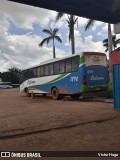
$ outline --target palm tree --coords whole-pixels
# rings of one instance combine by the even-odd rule
[[[54,41],[56,40],[61,43],[62,43],[62,41],[58,35],[56,35],[59,30],[58,28],[54,28],[53,31],[50,27],[50,29],[43,29],[43,32],[49,35],[48,37],[43,39],[39,45],[39,47],[42,47],[46,42],[48,45],[51,40],[53,41],[53,58],[56,58],[55,51],[55,42]]]
[[[66,20],[68,24],[69,30],[69,41],[71,41],[71,44],[72,54],[75,54],[75,44],[74,31],[74,26],[76,23],[78,19],[77,17],[76,19],[74,15],[68,15],[68,20]],[[60,12],[59,11],[56,17],[56,20],[58,20],[64,16],[64,13]]]
[[[113,35],[112,37],[112,41],[114,49],[115,50],[116,49],[118,44],[120,44],[120,39],[116,39],[116,35]],[[108,51],[108,39],[104,39],[106,40],[103,40],[103,46],[106,47],[105,53],[106,52]]]
[[[106,40],[103,40],[103,46],[106,47],[105,53],[106,52],[108,51],[108,39],[104,39]]]
[[[90,19],[89,18],[85,27],[85,32],[87,30],[94,25],[95,21],[96,20]]]
[[[112,51],[112,44],[113,44],[112,40],[112,36],[111,27],[110,23],[108,23],[108,49],[110,54]],[[88,19],[88,21],[85,27],[85,30],[87,30],[92,26],[93,26],[95,22],[96,21],[92,19]]]

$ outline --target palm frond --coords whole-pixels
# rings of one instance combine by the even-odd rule
[[[94,25],[95,21],[96,20],[90,19],[89,18],[85,27],[85,31],[89,29],[90,27]]]
[[[52,40],[54,38],[50,36],[48,37],[47,38],[47,46],[49,44],[50,40]]]
[[[104,43],[108,43],[108,39],[104,39],[103,42]]]
[[[105,52],[109,51],[108,50],[108,48],[106,48]]]
[[[103,44],[104,47],[106,47],[105,53],[106,52],[108,51],[108,44]]]
[[[74,22],[75,25],[77,22],[77,29],[78,27],[78,17],[77,17]]]
[[[120,44],[120,39],[117,39],[116,41],[116,35],[112,35],[112,44],[114,48],[117,48],[117,44]],[[108,47],[108,38],[106,39],[104,39],[103,42],[103,46]]]
[[[39,45],[39,47],[41,47],[46,43],[48,42],[48,38],[44,38],[46,39],[43,39]]]
[[[117,39],[116,42],[116,44],[120,44],[120,39]]]
[[[60,30],[58,28],[54,28],[53,31],[50,27],[50,29],[43,29],[43,32],[48,34],[49,36],[48,37],[43,39],[39,45],[39,47],[42,47],[45,43],[49,44],[50,40],[53,40],[53,58],[55,58],[55,50],[54,39],[55,39],[60,42],[62,42],[62,41],[59,36],[56,35],[56,33]]]
[[[74,21],[75,24],[78,20],[78,16]]]
[[[54,38],[61,43],[62,43],[62,41],[60,37],[59,36],[55,36]]]
[[[108,43],[103,43],[103,46],[106,47],[105,53],[106,52],[108,51]]]
[[[115,42],[116,40],[116,35],[113,35],[112,37],[112,41]]]
[[[69,27],[70,21],[68,20],[66,20],[68,24],[68,28]]]
[[[104,47],[108,47],[108,43],[103,43],[103,45]]]
[[[46,42],[48,44],[50,40],[54,39],[54,38],[60,42],[62,42],[62,41],[59,36],[56,35],[56,33],[60,30],[58,28],[54,28],[52,31],[51,27],[48,31],[48,29],[43,29],[43,32],[49,34],[49,37],[43,39],[39,45],[39,47],[42,47]]]
[[[58,28],[54,28],[53,33],[55,36],[56,34],[59,30]]]
[[[51,28],[50,30],[46,29],[43,29],[43,32],[49,35],[51,35]]]
[[[56,17],[56,21],[57,21],[63,17],[64,13],[62,12],[58,12],[57,16]]]

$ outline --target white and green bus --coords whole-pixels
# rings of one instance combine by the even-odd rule
[[[80,93],[88,92],[92,92],[96,91],[107,90],[108,86],[108,74],[107,59],[105,54],[104,53],[94,52],[84,52],[80,54],[75,54],[67,57],[58,59],[54,59],[44,62],[39,65],[23,70],[21,73],[20,79],[21,83],[20,88],[20,92],[24,92],[29,96],[32,94],[41,94],[45,97],[50,92],[53,98],[54,99],[59,99],[63,98],[63,96],[67,95],[71,95],[71,97],[76,98],[77,98],[82,94]]]

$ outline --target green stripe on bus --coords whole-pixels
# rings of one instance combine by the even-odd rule
[[[97,89],[101,90],[105,90],[108,89],[108,86],[97,86],[93,87],[93,88],[88,86],[82,85],[80,85],[80,92],[86,92],[93,91],[97,91]]]
[[[45,84],[47,84],[52,83],[57,81],[61,79],[67,75],[67,73],[65,73],[56,78]]]
[[[80,59],[80,64],[84,63],[85,61],[85,57],[83,55]]]

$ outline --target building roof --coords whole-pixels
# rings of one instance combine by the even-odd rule
[[[30,5],[37,7],[44,8],[57,11],[75,15],[82,17],[84,17],[92,19],[114,24],[120,22],[120,0],[57,0],[59,1],[55,0],[10,0],[8,1],[12,1],[25,4]]]

